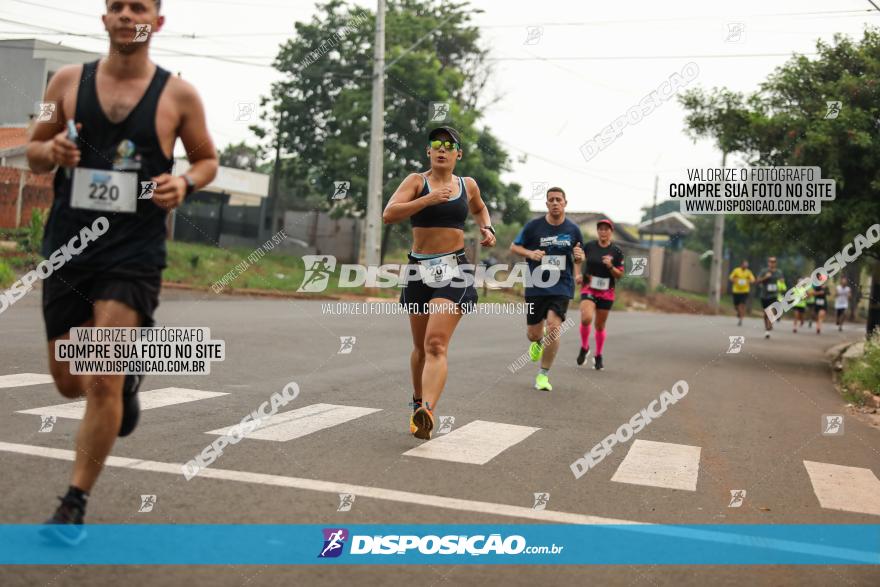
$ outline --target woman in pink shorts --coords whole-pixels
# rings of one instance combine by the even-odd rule
[[[601,371],[604,367],[602,354],[606,338],[605,325],[615,298],[615,281],[624,275],[624,255],[621,249],[612,243],[613,223],[607,219],[597,221],[598,240],[590,241],[583,247],[586,258],[582,281],[577,284],[582,287],[580,308],[581,314],[580,332],[581,336],[581,347],[577,359],[577,364],[582,365],[590,354],[589,335],[595,318],[595,333],[596,353],[594,359],[594,368]]]

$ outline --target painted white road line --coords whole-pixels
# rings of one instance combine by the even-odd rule
[[[254,439],[283,442],[299,438],[382,410],[367,408],[319,403],[273,415],[261,426],[247,435],[247,439]],[[223,435],[230,434],[239,424],[206,432],[206,434]]]
[[[447,434],[435,438],[404,453],[404,455],[456,462],[483,465],[505,450],[518,443],[540,429],[531,427],[476,420],[458,428]]]
[[[224,480],[329,493],[335,496],[341,493],[354,493],[358,499],[371,498],[420,506],[535,520],[551,523],[586,524],[642,524],[634,521],[547,510],[536,510],[526,507],[454,498],[375,487],[268,474],[229,470],[210,467],[202,470],[191,482],[206,479]],[[181,463],[170,463],[111,456],[105,462],[105,466],[144,471],[172,474],[178,476],[181,483],[185,483]],[[37,446],[0,442],[0,451],[70,461],[74,461],[75,451]]]
[[[655,524],[550,510],[536,510],[531,508],[374,487],[275,475],[208,468],[201,470],[197,478],[214,479],[322,492],[336,496],[340,493],[352,493],[361,498],[369,498],[414,505],[481,514],[533,520],[549,523],[592,525],[624,525],[633,532],[674,536],[726,544],[743,545],[781,551],[832,556],[865,564],[876,564],[877,556],[873,549],[863,551],[834,547],[827,547],[787,540],[776,540],[746,535]],[[177,475],[183,481],[182,464],[109,456],[104,466]],[[0,442],[0,452],[5,452],[70,461],[75,459],[75,451],[28,445]]]
[[[36,385],[53,383],[52,375],[31,373],[21,373],[17,374],[4,375],[0,376],[0,389]]]
[[[626,456],[611,479],[617,482],[648,486],[695,491],[697,484],[701,447],[643,440],[635,440]]]
[[[139,397],[142,411],[152,409],[228,395],[228,393],[207,391],[173,387],[140,392]],[[42,415],[50,415],[62,418],[82,419],[85,411],[86,401],[79,401],[19,411],[15,413]]]
[[[811,481],[815,495],[823,508],[875,515],[880,516],[880,481],[870,469],[807,461],[803,461]]]

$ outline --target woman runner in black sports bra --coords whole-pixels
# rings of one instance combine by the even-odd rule
[[[475,217],[483,237],[482,247],[495,246],[495,238],[488,210],[481,198],[479,188],[474,180],[453,175],[456,162],[462,158],[460,138],[456,130],[449,127],[439,127],[430,132],[427,154],[432,165],[427,172],[410,174],[400,185],[389,201],[383,213],[383,223],[390,224],[410,219],[413,232],[413,244],[407,269],[407,281],[401,293],[400,301],[408,312],[414,347],[410,360],[413,388],[413,412],[410,422],[410,431],[416,438],[429,439],[434,425],[433,414],[447,378],[447,351],[450,339],[463,314],[473,309],[478,297],[473,286],[473,266],[464,255],[464,224],[469,212]],[[461,276],[462,272],[470,274],[470,279]]]

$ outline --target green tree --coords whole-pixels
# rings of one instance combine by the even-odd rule
[[[362,215],[366,207],[374,31],[375,15],[343,0],[331,0],[318,6],[312,21],[295,23],[296,35],[281,46],[274,65],[283,76],[263,103],[267,125],[253,130],[272,145],[280,132],[283,153],[294,155],[283,162],[281,186],[314,208],[333,209],[334,214]],[[386,17],[386,78],[383,189],[385,203],[406,174],[427,168],[426,146],[428,129],[439,124],[428,122],[430,102],[447,102],[450,106],[450,124],[461,131],[464,155],[455,173],[473,177],[480,185],[485,203],[507,221],[526,220],[529,204],[518,196],[519,186],[502,182],[499,175],[509,169],[509,156],[488,129],[478,124],[485,106],[480,101],[491,70],[486,60],[487,52],[480,44],[479,30],[470,20],[476,11],[465,2],[440,2],[432,0],[397,0],[389,2]],[[333,201],[334,181],[350,181],[347,198]]]
[[[880,116],[880,30],[869,27],[858,42],[837,34],[831,44],[818,40],[816,59],[797,54],[770,75],[757,91],[745,97],[723,89],[707,93],[697,90],[686,93],[681,102],[689,110],[688,129],[691,135],[714,136],[722,146],[727,145],[744,155],[748,164],[758,166],[819,166],[824,177],[836,180],[836,201],[824,203],[819,215],[753,215],[736,217],[736,224],[747,238],[758,239],[779,252],[798,252],[818,266],[880,218],[880,142],[876,138]],[[880,247],[864,250],[863,255],[873,259],[872,311],[869,315],[869,330],[880,323]],[[704,114],[709,118],[716,115],[732,102],[742,116],[738,124],[712,128],[700,124]],[[841,101],[840,113],[835,117],[828,117],[827,101]]]
[[[266,171],[265,166],[260,166],[261,152],[259,148],[247,145],[244,141],[237,144],[230,144],[220,151],[219,156],[219,161],[221,166],[228,167],[250,171]]]

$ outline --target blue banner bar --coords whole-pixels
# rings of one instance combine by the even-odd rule
[[[880,564],[880,525],[380,525],[86,525],[86,536],[76,547],[63,543],[50,533],[63,528],[40,525],[0,525],[0,565],[187,565],[418,564],[585,565],[589,564],[668,565],[815,565]]]

